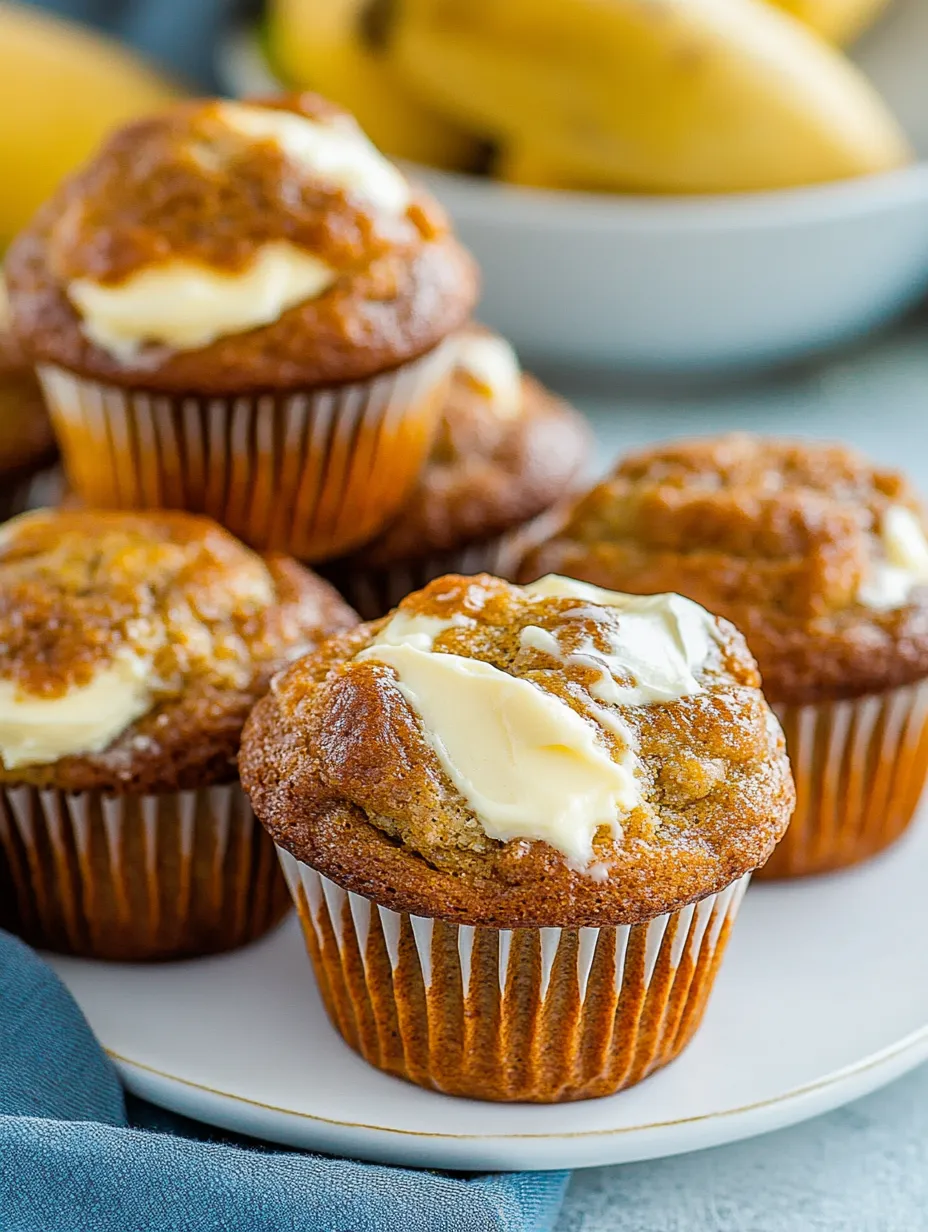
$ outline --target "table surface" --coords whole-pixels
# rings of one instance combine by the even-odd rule
[[[873,1096],[801,1126],[739,1144],[661,1161],[577,1172],[556,1232],[917,1232],[928,1227],[928,1065]],[[602,471],[619,451],[659,439],[737,429],[843,440],[857,445],[879,462],[903,468],[928,497],[928,315],[864,346],[784,373],[707,385],[674,378],[660,387],[550,372],[543,375],[590,416],[598,438],[597,469]]]

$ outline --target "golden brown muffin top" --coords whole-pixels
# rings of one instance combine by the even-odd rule
[[[875,467],[859,453],[841,445],[779,440],[736,434],[715,438],[667,443],[625,457],[610,476],[581,498],[553,540],[531,552],[520,573],[526,580],[554,569],[593,583],[645,593],[673,588],[732,621],[742,630],[759,663],[767,696],[773,701],[802,702],[854,696],[912,682],[928,674],[928,552],[923,511],[912,488],[900,473]]]
[[[347,567],[382,567],[464,547],[498,535],[535,517],[563,498],[580,475],[589,453],[589,434],[584,417],[530,376],[521,373],[515,354],[511,354],[512,376],[494,380],[494,372],[468,366],[465,355],[457,365],[429,461],[401,515],[378,537],[343,564]],[[485,329],[468,328],[455,340],[460,352],[473,341],[508,349],[508,344]]]
[[[280,675],[250,717],[243,738],[239,769],[256,811],[277,843],[339,884],[394,909],[470,924],[500,927],[609,925],[642,921],[717,891],[767,859],[793,811],[793,789],[781,733],[760,692],[756,666],[737,630],[677,596],[610,596],[557,578],[525,591],[487,575],[446,576],[407,598],[393,614],[334,638]],[[605,781],[611,813],[597,796]]]
[[[281,664],[314,647],[325,634],[350,627],[356,618],[330,587],[286,556],[259,557],[210,520],[181,513],[129,513],[45,510],[15,518],[0,529],[0,749],[22,738],[23,706],[38,706],[52,730],[61,711],[55,705],[42,712],[42,703],[79,703],[84,691],[109,681],[102,699],[87,700],[88,719],[116,699],[117,714],[132,713],[132,719],[105,745],[52,761],[24,761],[0,770],[2,781],[39,781],[75,791],[98,785],[110,790],[158,790],[232,779],[239,734],[248,710]]]
[[[476,293],[475,267],[453,238],[441,207],[371,148],[350,115],[315,94],[305,93],[241,103],[197,99],[116,132],[93,160],[61,187],[9,250],[7,269],[15,327],[33,359],[58,363],[91,377],[160,389],[215,391],[292,387],[361,378],[411,359],[432,348],[467,317]],[[332,276],[321,290],[283,306],[276,317],[186,348],[155,338],[133,349],[114,351],[89,324],[86,286],[119,289],[132,279],[177,263],[222,275],[244,275],[272,247],[285,257],[276,279],[291,276],[294,255],[321,262]],[[265,131],[268,117],[281,117],[296,130],[281,134]],[[361,150],[362,165],[346,168],[338,150]],[[324,137],[320,153],[314,134]]]

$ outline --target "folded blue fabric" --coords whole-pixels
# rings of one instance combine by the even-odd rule
[[[371,1165],[237,1141],[130,1100],[129,1110],[116,1073],[77,1006],[52,970],[21,942],[0,931],[0,1229],[4,1232],[413,1232],[550,1232],[566,1190],[566,1173],[514,1174],[469,1178]]]

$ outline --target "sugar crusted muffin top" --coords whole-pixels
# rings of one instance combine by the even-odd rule
[[[443,210],[374,149],[349,114],[311,93],[241,103],[213,100],[190,102],[116,132],[91,162],[66,182],[12,246],[6,262],[16,329],[33,359],[52,361],[97,378],[161,389],[212,391],[289,387],[361,378],[423,354],[467,317],[477,289],[473,264],[451,235]]]
[[[383,532],[345,563],[347,567],[381,567],[463,547],[503,533],[543,512],[564,497],[581,472],[589,452],[589,433],[584,420],[572,407],[522,371],[514,351],[504,339],[478,326],[469,326],[454,338],[456,368],[431,456],[400,516]]]
[[[250,706],[264,690],[271,675],[289,659],[314,647],[323,635],[354,624],[355,616],[326,584],[286,556],[259,557],[208,519],[177,513],[130,514],[81,510],[26,514],[0,527],[0,775],[5,782],[23,780],[78,790],[100,785],[110,790],[161,790],[232,779],[240,729]]]
[[[282,673],[248,719],[240,759],[241,774],[257,813],[279,844],[338,883],[395,909],[466,923],[502,927],[607,925],[642,921],[712,893],[764,862],[785,829],[794,800],[782,736],[759,690],[756,667],[738,631],[678,596],[637,597],[611,594],[555,577],[524,590],[486,575],[441,578],[405,600],[393,614],[335,638]]]
[[[554,569],[592,583],[645,593],[673,588],[731,620],[742,630],[759,663],[767,695],[772,701],[804,702],[850,697],[916,681],[928,674],[928,547],[923,510],[911,486],[899,472],[877,468],[859,453],[841,445],[768,439],[735,434],[718,438],[673,442],[631,454],[577,503],[555,537],[529,554],[519,574],[526,580]]]

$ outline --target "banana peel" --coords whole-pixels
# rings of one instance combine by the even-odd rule
[[[388,61],[422,98],[461,126],[487,133],[505,148],[523,147],[569,182],[628,191],[693,193],[762,190],[841,179],[882,171],[908,162],[912,153],[898,124],[863,75],[837,51],[794,18],[760,0],[496,0],[397,0],[387,51]]]
[[[3,190],[0,194],[0,248],[10,241],[66,174],[90,156],[110,129],[162,107],[178,96],[177,88],[114,43],[63,21],[20,7],[0,3],[0,114],[5,118],[0,126],[0,165],[3,169]]]
[[[378,32],[368,16],[375,11],[369,0],[272,0],[267,13],[267,46],[273,64],[289,83],[316,90],[352,112],[375,144],[392,156],[451,169],[466,169],[476,164],[481,146],[466,130],[420,103],[404,86],[401,77],[377,49]]]

